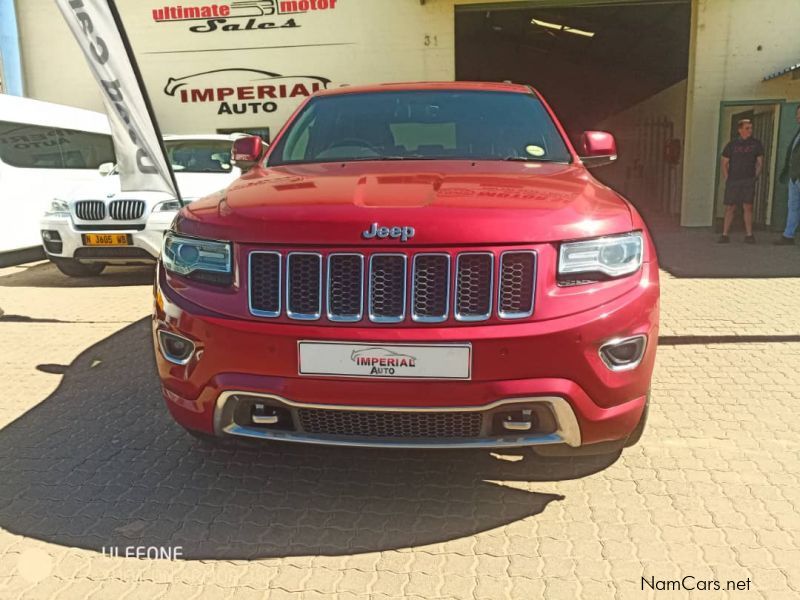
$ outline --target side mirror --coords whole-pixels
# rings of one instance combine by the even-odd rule
[[[242,172],[246,172],[256,164],[261,157],[266,146],[260,137],[256,136],[247,136],[235,140],[232,147],[231,154],[231,162],[240,168]]]
[[[590,168],[610,164],[617,159],[617,154],[616,143],[613,135],[609,133],[600,131],[585,131],[582,136],[581,143],[581,160],[586,167]]]
[[[98,171],[101,176],[106,176],[112,173],[114,169],[115,165],[113,162],[106,162],[99,165]]]

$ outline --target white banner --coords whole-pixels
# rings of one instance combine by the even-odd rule
[[[123,191],[164,191],[178,198],[174,175],[164,154],[157,124],[148,107],[145,92],[140,85],[133,56],[127,52],[125,34],[112,0],[55,0],[84,53],[90,68],[101,89],[111,127]]]

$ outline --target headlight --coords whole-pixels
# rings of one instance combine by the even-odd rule
[[[60,200],[54,199],[51,203],[49,208],[45,213],[49,215],[64,214],[69,214],[69,206],[67,201]]]
[[[166,270],[200,281],[216,285],[230,285],[233,279],[232,272],[232,258],[231,243],[199,239],[180,236],[172,232],[168,232],[164,237],[162,253],[162,260]]]
[[[167,200],[159,203],[155,205],[152,212],[165,212],[178,211],[182,207],[181,203],[177,200]],[[191,198],[183,198],[184,205],[195,201],[197,197]]]
[[[176,200],[167,201],[161,202],[155,205],[152,212],[165,212],[176,211],[181,208],[181,204]]]
[[[605,237],[589,240],[565,243],[561,245],[559,257],[558,273],[561,278],[566,275],[583,274],[588,275],[587,279],[592,279],[591,275],[604,275],[611,278],[627,275],[635,272],[641,267],[643,254],[643,237],[641,232],[633,232],[628,234]]]

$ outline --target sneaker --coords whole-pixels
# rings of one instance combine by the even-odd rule
[[[788,238],[782,235],[779,239],[773,242],[773,245],[793,245],[795,242],[794,238]]]
[[[722,244],[726,244],[730,242],[729,236],[724,234],[723,234],[718,238],[717,243]]]
[[[756,242],[754,235],[749,235],[744,238],[744,242],[750,244],[755,244]]]

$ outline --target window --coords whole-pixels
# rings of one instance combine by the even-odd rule
[[[225,140],[201,139],[194,139],[190,140],[165,140],[165,146],[169,159],[175,172],[207,173],[229,173],[231,169],[231,154],[232,142]]]
[[[279,164],[365,160],[424,160],[428,159],[511,160],[569,162],[571,157],[564,141],[542,103],[533,94],[474,90],[404,90],[322,96],[311,100],[277,143],[268,163],[271,167]]]
[[[97,169],[102,163],[115,162],[115,158],[112,140],[110,135],[67,129],[0,121],[0,159],[10,166],[22,168],[63,169]]]

